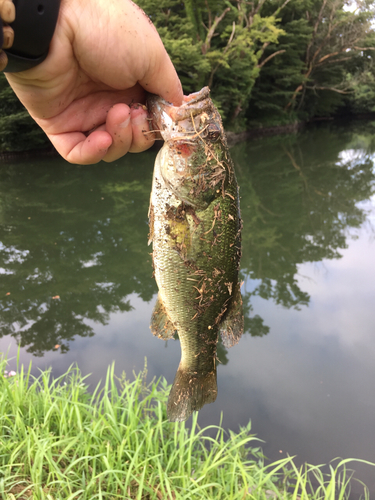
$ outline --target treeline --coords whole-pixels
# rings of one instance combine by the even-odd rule
[[[136,0],[153,21],[180,76],[185,93],[195,92],[207,84],[211,89],[213,98],[221,113],[227,129],[237,131],[260,126],[288,124],[312,119],[332,116],[339,112],[357,114],[375,111],[375,0]],[[0,150],[17,150],[34,148],[47,143],[44,137],[8,89],[5,79],[0,77]]]
[[[215,102],[222,114],[226,127],[236,131],[259,125],[276,125],[306,120],[316,117],[330,116],[343,108],[352,113],[375,111],[375,34],[371,24],[375,19],[375,2],[371,0],[346,1],[338,0],[197,0],[136,0],[154,22],[180,76],[186,93],[199,90],[203,85],[209,85]]]

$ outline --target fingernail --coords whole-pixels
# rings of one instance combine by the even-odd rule
[[[119,125],[120,128],[125,128],[129,126],[130,122],[130,113],[129,116],[121,123]]]
[[[8,27],[5,27],[3,31],[3,48],[8,49],[12,47],[14,39],[14,33],[12,29]]]
[[[2,12],[2,17],[5,22],[9,23],[14,22],[15,18],[15,6],[12,1],[7,1],[3,3]]]
[[[132,117],[132,124],[135,125],[144,125],[147,120],[147,118],[144,113],[137,113],[136,115]]]

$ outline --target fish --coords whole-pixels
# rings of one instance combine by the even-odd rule
[[[225,347],[231,347],[239,341],[244,329],[243,310],[239,278],[239,270],[241,254],[241,231],[242,225],[239,202],[239,190],[220,115],[211,98],[209,88],[205,87],[198,92],[185,96],[181,106],[174,106],[158,96],[151,95],[148,100],[148,108],[151,114],[154,131],[158,131],[164,141],[155,161],[149,212],[149,241],[153,247],[152,255],[154,275],[159,290],[150,325],[152,333],[165,341],[178,335],[181,347],[181,359],[167,402],[167,415],[170,421],[185,421],[193,412],[201,409],[204,405],[215,401],[217,394],[217,360],[216,352],[219,333]]]

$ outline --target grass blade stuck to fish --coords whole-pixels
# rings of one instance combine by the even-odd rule
[[[220,426],[199,427],[197,413],[193,415],[190,429],[183,423],[172,423],[167,420],[165,407],[169,389],[164,379],[146,384],[144,371],[129,382],[124,375],[117,380],[113,365],[109,368],[103,388],[98,387],[90,393],[87,389],[87,379],[75,368],[70,368],[63,376],[53,379],[50,371],[45,371],[36,379],[20,366],[15,376],[8,378],[0,377],[0,497],[4,500],[52,500],[137,499],[141,500],[284,499],[316,499],[349,498],[350,487],[345,479],[345,461],[335,467],[325,476],[320,467],[308,466],[298,468],[290,457],[266,466],[257,438],[250,434],[250,424],[238,432],[226,431]],[[7,361],[1,360],[0,369],[3,374]]]

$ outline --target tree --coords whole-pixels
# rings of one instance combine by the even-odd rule
[[[252,88],[262,67],[282,51],[275,49],[265,57],[265,51],[270,44],[277,45],[279,37],[284,31],[277,26],[279,12],[292,0],[270,1],[268,5],[272,4],[272,10],[264,16],[265,0],[250,2],[243,0],[187,0],[181,3],[174,0],[163,0],[161,4],[153,0],[138,0],[138,4],[144,9],[154,23],[180,76],[186,93],[197,91],[205,85],[210,86],[213,98],[227,125],[234,129],[244,128],[243,112],[247,107]]]
[[[364,50],[364,41],[371,28],[370,23],[373,14],[369,9],[359,8],[353,12],[343,10],[347,3],[341,0],[324,0],[316,3],[315,9],[308,12],[307,17],[313,29],[306,50],[304,65],[304,70],[301,76],[301,82],[295,89],[291,98],[286,107],[297,106],[302,109],[307,92],[311,100],[312,92],[327,91],[344,94],[351,89],[345,78],[345,64]]]
[[[374,31],[370,31],[364,41],[364,50],[358,53],[356,57],[351,60],[347,68],[347,72],[346,77],[353,91],[345,97],[345,111],[354,114],[365,114],[375,112],[375,52],[373,49],[375,46],[375,35]]]
[[[374,18],[373,0],[365,2],[356,2],[357,8],[353,11],[347,10],[348,4],[353,6],[353,2],[347,2],[343,0],[293,0],[281,13],[280,27],[284,29],[285,35],[280,36],[278,46],[285,48],[285,52],[267,66],[262,72],[254,89],[248,113],[249,122],[264,118],[264,113],[277,123],[308,119],[317,116],[330,116],[344,103],[346,96],[353,92],[355,79],[349,77],[348,69],[355,62],[358,71],[354,72],[356,79],[360,79],[360,68],[367,56],[365,51],[374,51],[374,46],[369,39],[373,30],[370,22]]]

